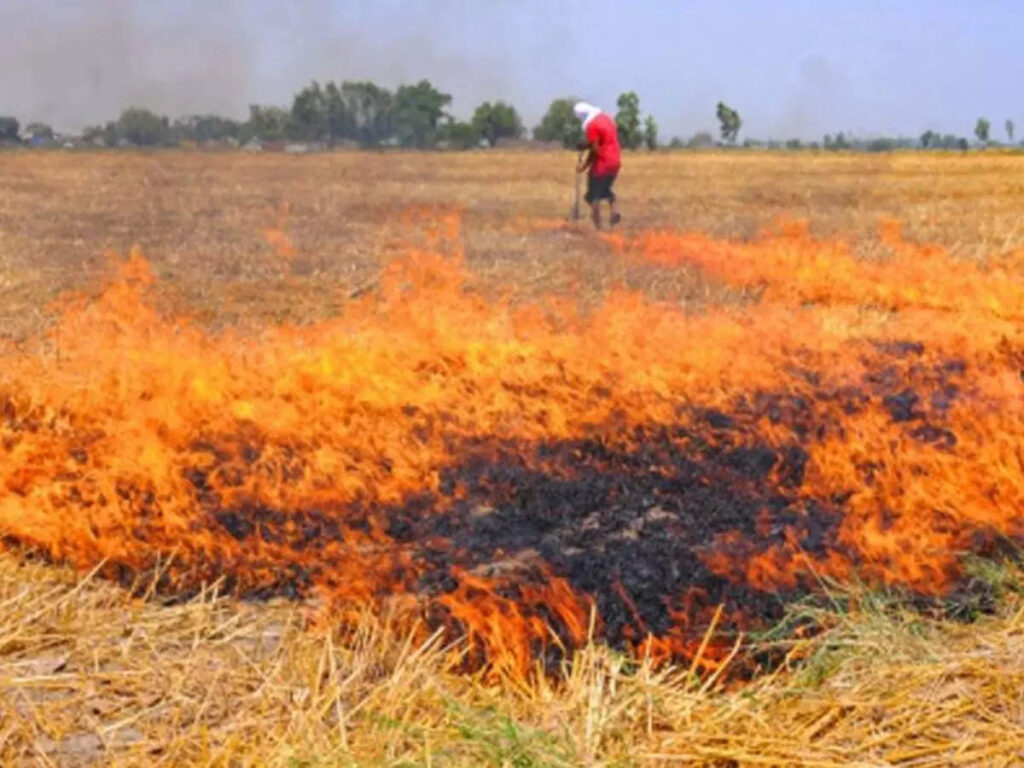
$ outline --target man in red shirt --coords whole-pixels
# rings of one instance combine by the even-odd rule
[[[582,172],[589,169],[587,189],[585,199],[591,207],[592,217],[595,227],[600,228],[601,220],[599,204],[602,199],[608,199],[610,210],[610,224],[615,225],[622,219],[615,206],[615,195],[612,188],[621,165],[621,152],[615,122],[610,116],[596,107],[585,102],[578,102],[574,107],[574,113],[582,121],[585,139],[579,146],[580,151],[588,150],[588,155],[577,165],[577,172]]]

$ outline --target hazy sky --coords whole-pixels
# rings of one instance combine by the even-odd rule
[[[389,87],[426,77],[454,96],[453,112],[466,117],[481,100],[505,99],[515,104],[531,127],[553,97],[575,94],[612,111],[618,92],[637,90],[643,109],[656,115],[664,138],[715,128],[714,106],[721,99],[738,109],[744,119],[743,135],[765,138],[818,138],[826,132],[917,135],[927,128],[969,136],[978,116],[988,116],[999,139],[1007,116],[1024,129],[1024,0],[780,0],[716,2],[705,0],[301,0],[287,3],[259,0],[0,0],[0,112],[70,130],[112,118],[126,105],[146,106],[171,115],[211,111],[243,117],[250,102],[287,104],[293,91],[311,80],[373,79]]]

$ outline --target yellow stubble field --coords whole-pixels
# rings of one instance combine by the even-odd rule
[[[1020,533],[1012,510],[1022,472],[1012,430],[995,446],[988,430],[1017,427],[1009,389],[1017,359],[1018,281],[1024,256],[1024,155],[994,153],[841,154],[717,152],[628,154],[617,188],[624,222],[610,237],[568,219],[573,191],[571,152],[257,154],[162,151],[150,153],[0,152],[0,331],[6,369],[0,381],[6,468],[0,471],[0,762],[7,764],[330,765],[1015,764],[1024,752],[1021,706],[1024,611],[1013,560],[984,560],[943,583],[953,556],[929,550],[928,535],[959,545],[993,529],[1012,540]],[[262,566],[241,564],[224,530],[210,543],[195,526],[125,530],[153,523],[132,489],[112,504],[96,487],[142,482],[127,465],[145,467],[160,498],[161,472],[194,448],[188,418],[205,418],[213,441],[226,423],[266,428],[263,471],[283,471],[276,449],[307,462],[282,488],[246,487],[264,501],[337,500],[310,480],[311,466],[368,450],[317,425],[286,441],[285,413],[295,401],[346,380],[346,353],[401,376],[394,355],[424,367],[447,317],[420,323],[394,303],[418,274],[452,305],[450,318],[479,321],[481,338],[502,346],[495,358],[457,327],[441,347],[458,365],[429,369],[422,390],[392,394],[386,380],[365,397],[373,414],[344,423],[366,430],[415,403],[423,412],[458,402],[516,439],[569,430],[533,400],[562,399],[570,416],[604,412],[575,392],[601,384],[590,363],[624,382],[610,396],[645,414],[660,414],[679,368],[710,401],[777,378],[768,365],[736,365],[747,358],[804,360],[804,340],[823,376],[863,334],[924,340],[946,354],[964,349],[957,318],[980,339],[968,358],[982,402],[931,426],[957,428],[961,457],[935,446],[884,447],[902,428],[865,417],[842,423],[875,450],[893,450],[891,485],[865,494],[849,518],[884,500],[886,525],[915,536],[923,497],[955,508],[921,527],[923,541],[890,543],[870,518],[864,540],[829,542],[837,550],[799,565],[768,549],[737,567],[730,538],[702,561],[719,576],[785,589],[778,563],[823,585],[816,602],[793,601],[788,614],[816,631],[771,633],[762,625],[718,643],[719,611],[705,634],[623,650],[589,642],[554,677],[460,665],[458,637],[412,626],[369,600],[360,619],[345,583],[295,599],[286,588],[253,602],[236,599],[243,586],[264,586]],[[345,477],[400,496],[434,466],[379,446],[388,477],[350,464]],[[514,325],[514,312],[539,300],[595,309],[599,329]],[[955,604],[973,618],[916,608],[888,588],[984,596]],[[842,440],[813,455],[802,493],[844,475]],[[534,377],[524,361],[515,402],[494,404],[493,370],[533,355],[542,359]],[[411,250],[430,251],[459,256],[464,285],[428,258],[405,272],[387,272]],[[481,649],[522,659],[468,614],[460,615]],[[748,682],[725,673],[754,650],[774,659]],[[599,348],[608,328],[637,340],[636,355]],[[866,585],[837,581],[854,549],[865,562]],[[149,269],[118,274],[116,264],[137,245]],[[199,568],[212,551],[224,576],[240,572],[237,590]],[[939,385],[896,359],[899,374],[925,391]],[[221,370],[241,371],[237,387],[218,401]],[[160,317],[189,317],[189,331],[145,315],[151,305]],[[749,428],[784,442],[784,431],[761,420]],[[279,555],[267,538],[252,551],[268,562]],[[180,370],[204,392],[165,381]],[[381,293],[385,315],[359,314]],[[140,559],[136,539],[151,544],[157,560]],[[517,407],[538,423],[508,426]],[[320,604],[333,596],[348,599],[335,614]],[[336,342],[335,327],[354,334],[358,343]],[[397,353],[375,349],[393,331]],[[165,503],[167,519],[193,508]],[[560,643],[580,602],[566,609]],[[412,307],[431,314],[429,292]],[[749,316],[765,335],[745,335]],[[487,303],[503,307],[492,327]],[[673,665],[651,661],[665,647]],[[784,379],[798,396],[807,383]],[[482,303],[459,299],[464,287]],[[350,415],[335,403],[323,413]]]

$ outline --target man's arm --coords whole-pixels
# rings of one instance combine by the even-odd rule
[[[587,170],[594,161],[595,157],[595,148],[591,142],[585,140],[578,143],[577,148],[580,152],[580,157],[577,164],[577,172],[581,173]],[[587,156],[582,155],[585,151]]]

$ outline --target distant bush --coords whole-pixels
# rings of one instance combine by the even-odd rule
[[[573,112],[573,107],[575,102],[574,98],[562,98],[553,100],[541,121],[533,130],[533,139],[540,141],[552,141],[561,142],[564,147],[569,148],[575,147],[583,138],[582,125]]]
[[[706,131],[699,131],[691,136],[687,141],[686,146],[690,148],[695,148],[710,147],[715,145],[715,141],[712,135]]]
[[[880,138],[872,140],[867,144],[866,148],[868,152],[886,152],[894,150],[897,146],[894,140],[887,138]]]
[[[171,139],[171,134],[169,120],[166,116],[160,116],[147,109],[137,108],[129,108],[122,113],[116,124],[116,132],[118,140],[137,146],[151,147],[169,144]]]
[[[19,122],[16,118],[7,116],[0,116],[0,143],[19,143],[19,132],[20,126]]]
[[[520,138],[523,133],[523,124],[515,108],[501,101],[493,102],[485,102],[476,108],[472,118],[471,125],[477,135],[477,143],[482,136],[492,148],[501,138]]]
[[[480,132],[474,124],[452,120],[442,125],[439,132],[440,141],[456,149],[469,149],[480,145],[482,138]]]

